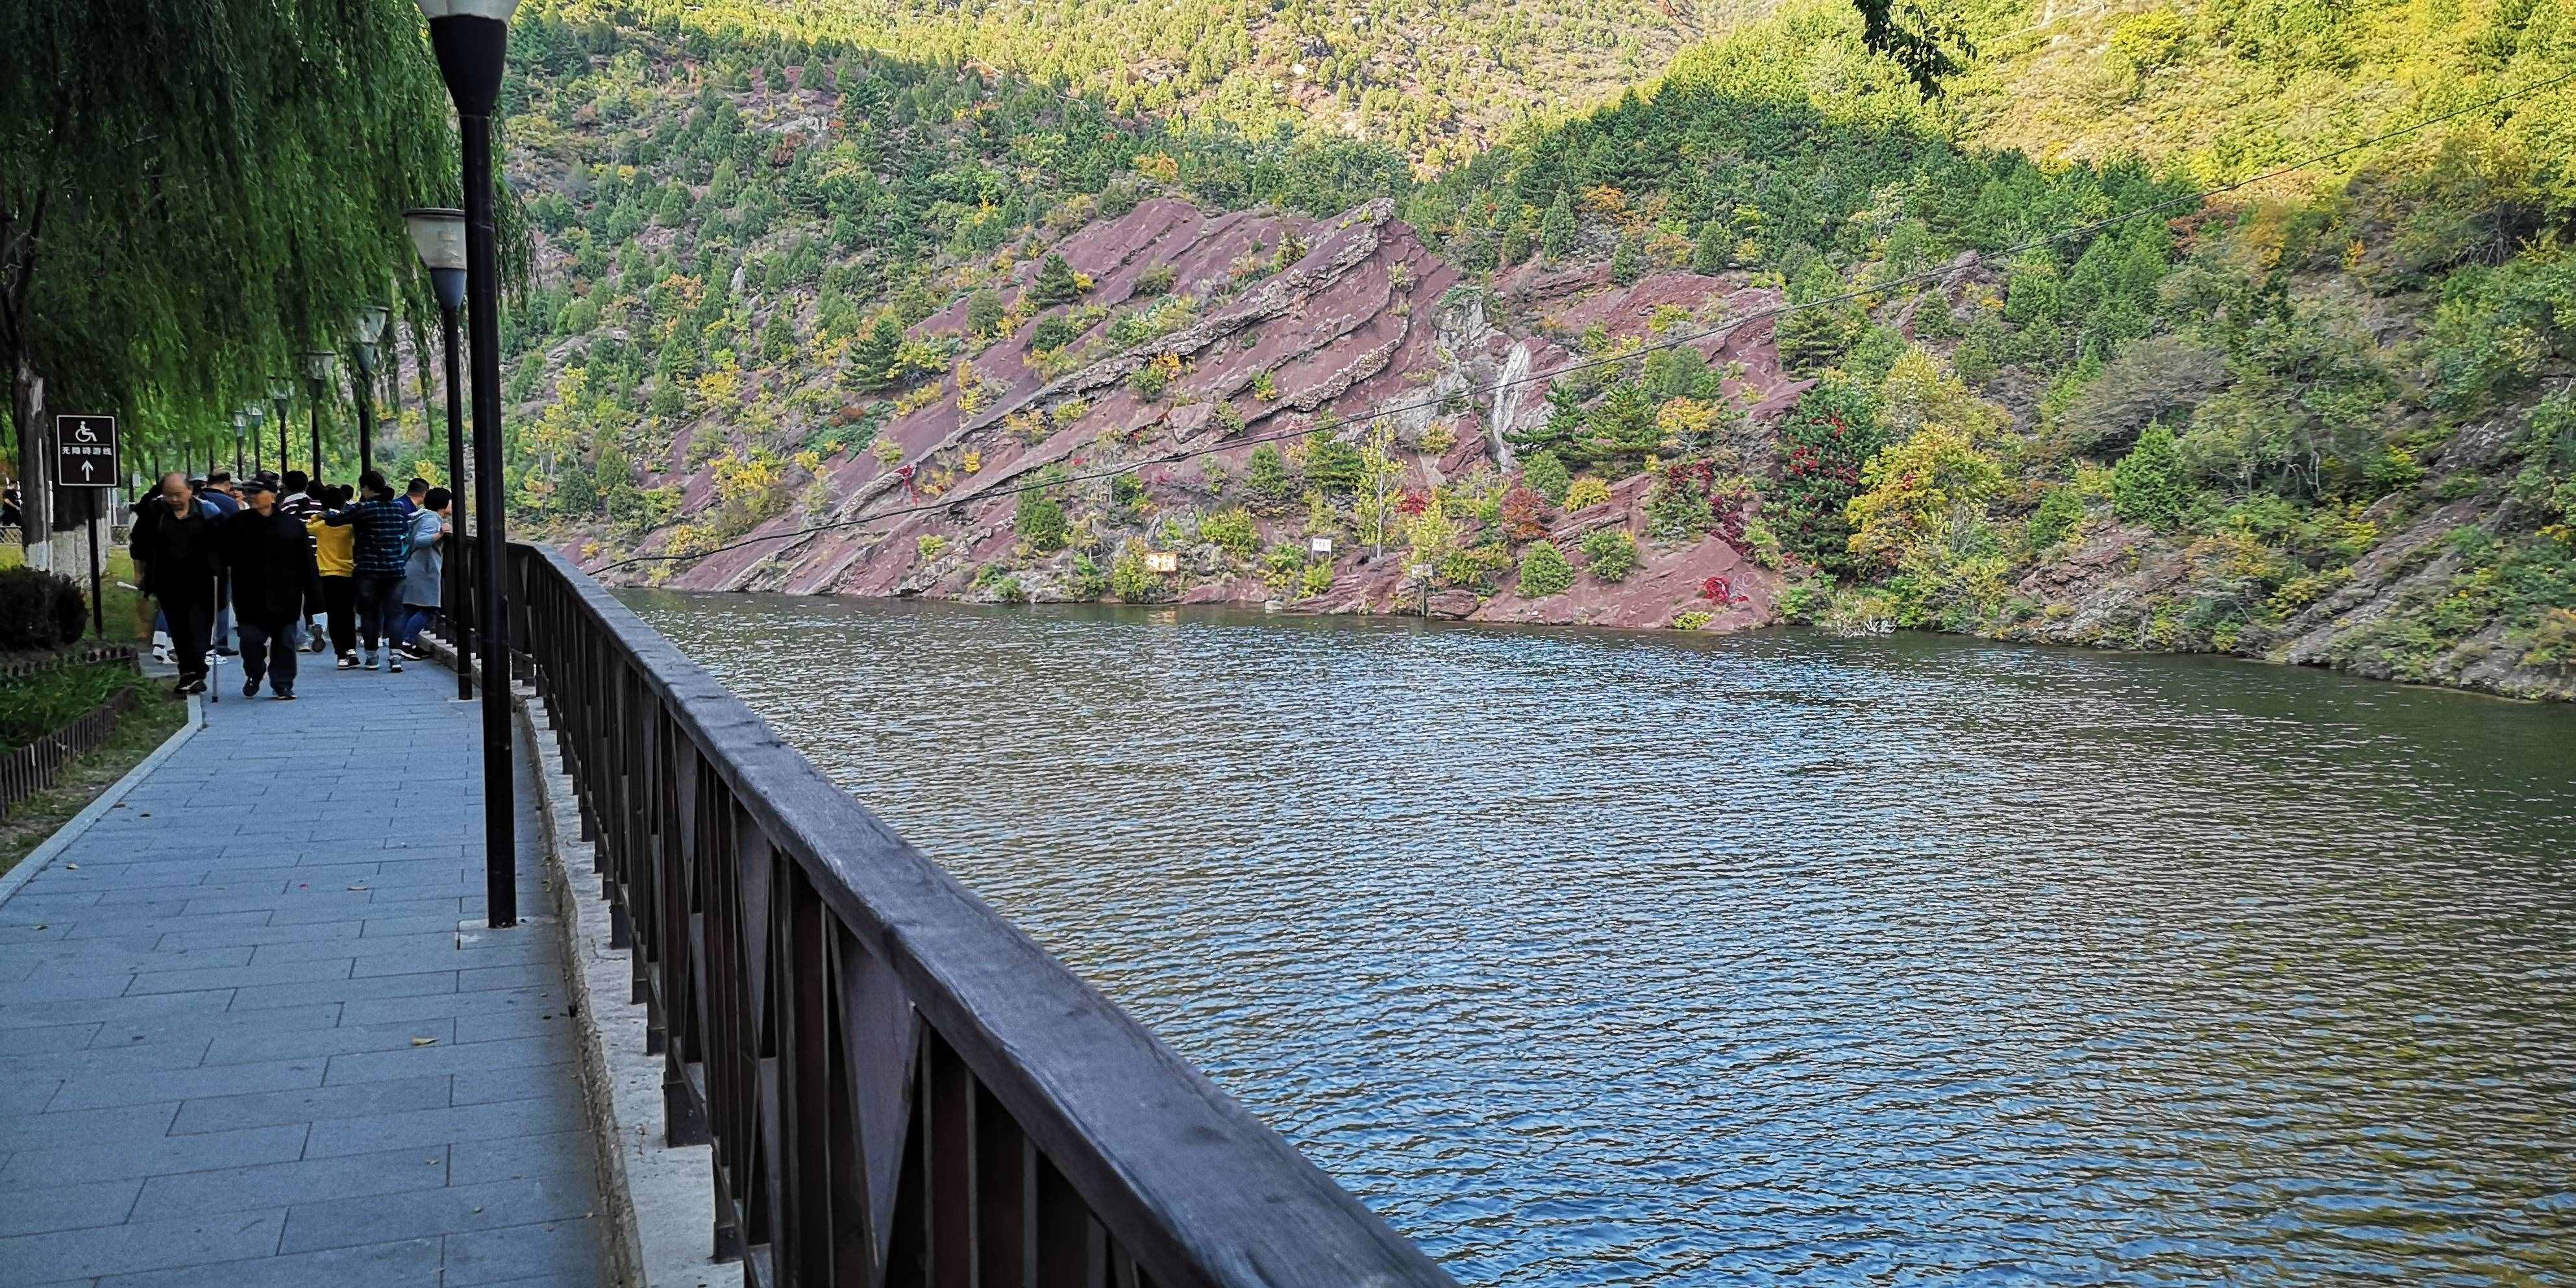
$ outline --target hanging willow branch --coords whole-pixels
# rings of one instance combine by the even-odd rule
[[[355,309],[373,301],[418,318],[430,299],[398,214],[408,206],[458,203],[453,113],[428,51],[424,23],[410,0],[81,0],[0,5],[0,48],[9,50],[10,74],[0,78],[0,376],[16,391],[40,378],[51,407],[119,412],[136,447],[184,451],[231,443],[230,410],[263,397],[269,375],[295,372],[301,351],[346,348]],[[525,267],[524,222],[505,201],[506,276]]]

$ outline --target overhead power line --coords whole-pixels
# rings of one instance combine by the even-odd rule
[[[602,574],[639,563],[696,560],[753,546],[963,507],[967,504],[1114,477],[1148,467],[1175,464],[1248,447],[1301,439],[1401,413],[1438,407],[1458,398],[1488,395],[1523,385],[1549,382],[1590,369],[1634,361],[1649,353],[1694,344],[1761,321],[1883,294],[1893,289],[1952,275],[1956,270],[1947,266],[1904,274],[1828,296],[1772,306],[1716,326],[1664,338],[1641,346],[1436,396],[1376,405],[1367,410],[1328,418],[1294,429],[1173,451],[1104,468],[978,490],[971,494],[879,510],[854,517],[740,540],[685,554],[637,554],[603,565],[595,571]],[[2572,70],[2231,182],[2213,185],[2111,216],[2036,236],[1997,251],[1993,258],[2006,259],[2057,242],[2091,236],[2133,221],[2199,205],[2214,196],[2249,188],[2576,80]]]

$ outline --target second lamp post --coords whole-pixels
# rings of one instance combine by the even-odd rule
[[[442,589],[451,640],[457,651],[458,698],[473,698],[471,669],[464,660],[472,656],[469,607],[464,587],[464,564],[459,552],[464,544],[468,513],[465,482],[462,399],[459,362],[459,313],[466,295],[466,233],[464,212],[447,207],[406,210],[404,217],[420,258],[431,279],[441,312],[448,427],[447,470],[451,496],[451,536]]]

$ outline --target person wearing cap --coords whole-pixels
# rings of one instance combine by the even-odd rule
[[[293,700],[298,667],[297,649],[306,615],[322,595],[312,541],[302,522],[278,509],[278,496],[270,485],[254,481],[246,490],[246,508],[223,525],[221,543],[224,565],[233,576],[241,637],[245,698],[255,697],[264,678],[276,699]]]

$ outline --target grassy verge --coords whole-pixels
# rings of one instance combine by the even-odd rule
[[[120,720],[116,731],[102,745],[65,767],[55,787],[19,803],[0,824],[0,873],[6,873],[179,728],[186,715],[186,703],[172,697],[167,686],[144,681],[138,691],[139,703]]]

